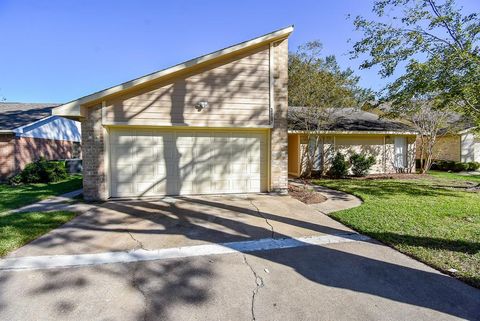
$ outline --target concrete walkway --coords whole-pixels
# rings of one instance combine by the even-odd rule
[[[79,196],[83,191],[82,188],[74,191],[63,194],[58,196],[50,197],[41,201],[16,209],[9,211],[8,214],[17,213],[39,211],[49,211],[66,210],[65,207],[66,203],[70,202],[75,197]]]
[[[480,320],[480,291],[373,240],[364,238],[340,223],[289,196],[249,194],[174,198],[151,200],[112,201],[94,204],[75,202],[62,203],[64,209],[83,213],[69,222],[10,254],[3,262],[13,264],[0,271],[0,320],[30,320],[75,321],[108,320],[124,321],[137,320],[235,320],[243,321],[298,320],[380,321],[387,320],[409,321],[414,320]],[[346,194],[329,194],[331,202],[341,204],[342,209],[351,205]],[[40,209],[60,209],[47,204]]]
[[[325,196],[328,199],[324,202],[316,204],[309,204],[309,206],[322,213],[327,214],[342,210],[348,209],[360,206],[362,203],[361,199],[353,195],[340,191],[317,185],[307,184],[299,180],[290,180],[289,184],[297,186],[306,186]]]

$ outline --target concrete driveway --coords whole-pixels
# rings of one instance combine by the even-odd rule
[[[5,320],[329,320],[480,320],[480,291],[442,274],[377,242],[353,238],[349,229],[288,196],[240,195],[180,198],[169,198],[157,201],[117,201],[94,205],[79,204],[67,206],[84,213],[69,223],[11,254],[8,259],[20,260],[33,257],[56,255],[119,253],[159,253],[181,247],[191,256],[125,263],[97,264],[90,266],[11,271],[0,271],[0,319]],[[258,251],[232,251],[216,256],[207,250],[218,244],[229,244],[230,250],[238,243],[273,238],[279,240],[309,238],[329,241]],[[205,252],[193,254],[199,245]]]

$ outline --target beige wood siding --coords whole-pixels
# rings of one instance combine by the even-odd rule
[[[447,136],[438,137],[435,145],[433,151],[433,158],[437,160],[460,161],[461,159],[461,135],[449,135]],[[418,159],[420,159],[420,148],[417,148],[416,157]],[[420,138],[417,138],[417,146],[420,146],[421,142],[420,143]]]
[[[169,80],[129,94],[106,101],[103,124],[127,124],[169,126],[173,125],[182,126],[239,127],[268,126],[270,117],[270,50],[267,46],[228,60],[205,67],[188,74],[176,75]],[[201,101],[207,101],[209,106],[199,112],[194,106]]]

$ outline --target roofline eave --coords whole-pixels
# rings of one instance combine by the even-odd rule
[[[288,134],[332,134],[347,135],[347,134],[368,135],[418,135],[418,133],[413,131],[352,131],[320,130],[316,131],[300,130],[288,130]]]
[[[283,39],[287,38],[293,31],[293,25],[287,27],[256,38],[210,53],[187,61],[168,68],[140,77],[106,89],[77,99],[57,107],[52,110],[53,115],[78,118],[81,117],[81,106],[90,103],[97,101],[101,101],[105,97],[113,95],[138,86],[147,84],[152,81],[157,80],[168,75],[182,71],[200,64],[209,62],[220,57],[233,54],[251,47],[255,47]]]

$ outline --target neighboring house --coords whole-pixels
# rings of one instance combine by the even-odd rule
[[[42,157],[50,160],[57,159],[64,159],[80,157],[80,145],[81,137],[79,123],[74,121],[56,116],[52,116],[52,110],[55,105],[51,104],[11,103],[0,103],[0,180],[4,181],[25,167],[25,165]]]
[[[314,170],[325,172],[329,167],[334,154],[338,151],[348,156],[355,152],[374,156],[376,161],[369,173],[390,173],[415,171],[415,151],[416,131],[409,125],[396,121],[380,118],[376,114],[350,108],[338,108],[333,112],[328,126],[316,129],[314,134],[321,136],[321,140],[314,165]],[[302,175],[302,153],[310,144],[310,149],[314,144],[308,143],[305,128],[302,128],[302,121],[297,121],[299,113],[294,110],[303,107],[289,107],[288,155],[288,169],[289,175],[298,176]]]
[[[433,149],[433,158],[436,160],[443,160],[461,162],[480,162],[480,138],[479,134],[475,132],[475,127],[469,125],[450,133],[445,133],[437,137],[437,139]],[[420,159],[420,151],[417,149],[417,159]],[[420,138],[417,139],[417,144],[420,144]]]
[[[95,93],[54,108],[54,115],[80,119],[82,126],[84,197],[88,200],[106,199],[110,197],[133,197],[167,195],[286,191],[288,182],[287,165],[287,125],[288,37],[293,30],[292,26],[268,34]]]

